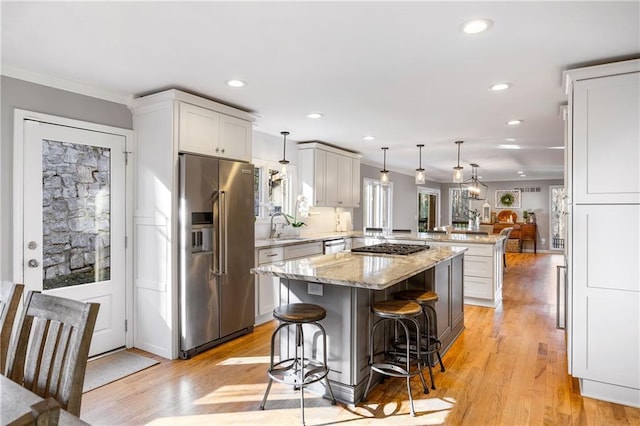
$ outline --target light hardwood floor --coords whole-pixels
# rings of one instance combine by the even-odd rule
[[[425,395],[417,378],[412,381],[417,417],[410,417],[405,380],[391,379],[373,389],[366,404],[357,406],[331,405],[328,401],[305,392],[307,425],[343,424],[348,425],[390,424],[407,425],[539,425],[543,424],[604,425],[640,425],[640,410],[579,396],[578,383],[567,374],[564,332],[555,328],[555,265],[563,263],[560,256],[545,254],[514,254],[508,253],[503,302],[497,309],[465,306],[465,331],[444,357],[446,373],[435,369],[437,390]],[[186,361],[161,360],[161,364],[84,394],[81,417],[94,425],[295,425],[300,423],[299,392],[274,383],[265,411],[257,410],[266,386],[270,335],[273,329],[272,322],[255,328],[253,333],[222,345]]]

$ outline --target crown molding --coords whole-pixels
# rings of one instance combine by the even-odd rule
[[[0,70],[0,74],[5,76],[22,80],[50,87],[104,100],[129,106],[133,99],[132,95],[114,92],[93,87],[84,84],[69,80],[39,73],[11,66],[3,65]]]

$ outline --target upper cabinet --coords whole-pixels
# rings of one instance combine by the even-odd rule
[[[318,143],[305,143],[299,145],[298,162],[299,160],[300,192],[305,195],[312,205],[320,207],[360,207],[360,159],[358,155],[353,153]]]
[[[247,120],[184,102],[178,102],[179,113],[178,128],[179,135],[178,139],[180,151],[247,161],[251,161],[251,122]]]
[[[640,169],[637,164],[640,157],[640,128],[639,124],[640,110],[640,61],[636,60],[569,71],[565,72],[567,92],[571,100],[570,105],[569,135],[572,146],[572,166],[573,202],[583,204],[622,203],[640,203]]]

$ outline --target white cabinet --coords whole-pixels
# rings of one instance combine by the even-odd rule
[[[323,207],[360,207],[360,160],[358,155],[321,144],[317,143],[300,144],[298,157],[299,163],[300,190],[314,206]]]
[[[256,309],[256,316],[255,325],[263,323],[272,319],[272,313],[278,302],[280,297],[279,290],[280,281],[278,277],[262,275],[256,275],[255,280],[256,280],[255,293],[256,301],[255,305]],[[274,247],[256,250],[256,264],[260,266],[280,262],[284,260],[284,247]]]
[[[134,346],[166,358],[177,358],[179,337],[178,320],[178,249],[177,215],[178,211],[178,154],[181,149],[190,152],[250,161],[251,127],[251,117],[248,113],[202,98],[176,90],[169,90],[133,100],[131,107],[137,148],[131,157],[135,160],[134,223],[134,266]],[[226,147],[224,156],[215,152],[216,145]]]
[[[568,167],[566,176],[569,192],[567,262],[570,301],[567,330],[570,374],[579,379],[581,395],[632,406],[640,407],[640,304],[640,271],[638,267],[640,256],[640,176],[639,172],[640,140],[640,59],[598,66],[567,71],[565,75],[569,106],[567,134]]]
[[[273,310],[279,304],[280,296],[280,278],[263,275],[256,275],[256,287],[255,291],[256,303],[256,313],[255,324],[258,325],[273,319]],[[298,258],[323,254],[323,241],[316,241],[304,243],[258,249],[256,251],[256,264],[260,266]]]
[[[179,113],[178,130],[179,134],[178,138],[180,151],[226,158],[247,161],[251,161],[251,122],[249,121],[184,102],[178,102]]]
[[[574,188],[573,203],[640,203],[640,127],[637,122],[640,115],[640,72],[630,73],[575,81],[573,88],[573,182]]]
[[[430,241],[426,243],[432,246],[454,246],[465,247],[468,249],[464,255],[464,303],[469,304],[488,307],[496,307],[502,299],[503,268],[502,263],[502,241],[495,244],[468,244],[448,242],[444,243]]]

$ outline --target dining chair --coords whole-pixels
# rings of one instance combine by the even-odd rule
[[[89,349],[99,308],[98,303],[88,303],[31,291],[27,295],[23,312],[16,337],[16,343],[11,350],[7,372],[8,378],[44,398],[53,397],[68,412],[79,417],[84,379]]]
[[[504,235],[506,236],[504,240],[503,241],[503,265],[505,269],[506,267],[506,251],[507,245],[511,231],[513,230],[513,227],[505,227],[500,231],[500,235]]]
[[[13,326],[19,304],[24,288],[23,284],[12,283],[4,281],[0,283],[0,374],[4,375],[7,365],[7,357],[8,349],[13,330]]]
[[[8,423],[7,426],[53,426],[59,424],[60,410],[60,404],[53,398],[49,397],[30,406],[30,412],[26,413],[20,417]]]

